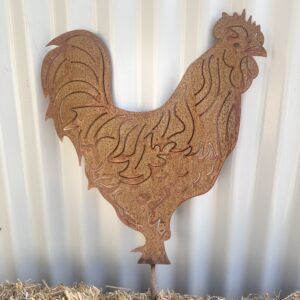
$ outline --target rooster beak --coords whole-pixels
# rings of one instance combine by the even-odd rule
[[[267,53],[264,47],[260,46],[256,47],[251,47],[246,50],[246,52],[250,55],[255,56],[259,56],[266,57],[267,55]]]

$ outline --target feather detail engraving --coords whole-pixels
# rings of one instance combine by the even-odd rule
[[[230,16],[224,12],[214,27],[215,44],[189,66],[170,99],[161,107],[153,111],[139,112],[132,112],[116,107],[112,100],[112,88],[111,66],[109,53],[103,41],[91,32],[83,30],[70,31],[55,38],[48,45],[57,46],[45,56],[42,66],[41,75],[43,90],[49,101],[46,117],[54,120],[55,129],[60,139],[66,136],[72,141],[80,160],[82,156],[85,161],[85,171],[88,178],[89,188],[94,187],[113,205],[120,220],[128,226],[142,233],[145,238],[145,245],[132,250],[143,253],[138,263],[155,264],[168,264],[169,260],[165,251],[164,242],[171,237],[170,222],[172,215],[180,204],[192,197],[203,194],[210,190],[214,184],[228,155],[233,151],[238,137],[241,109],[241,95],[247,90],[258,73],[258,67],[253,56],[267,56],[263,47],[264,39],[260,27],[245,17],[245,11],[240,16],[236,13]]]

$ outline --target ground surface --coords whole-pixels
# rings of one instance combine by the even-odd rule
[[[150,299],[150,293],[138,293],[125,289],[121,289],[113,287],[108,287],[113,291],[104,293],[103,294],[102,290],[95,287],[87,285],[83,283],[76,284],[72,287],[68,287],[63,285],[59,285],[54,287],[49,287],[44,281],[42,284],[30,282],[31,281],[23,282],[19,281],[16,283],[4,282],[0,284],[0,300],[30,299],[31,300],[75,300],[107,300],[105,299],[114,300],[146,300]],[[203,297],[188,295],[182,295],[167,291],[160,291],[157,298],[159,300],[178,300],[176,299],[185,300],[191,299],[208,300],[220,300],[225,298],[207,296]],[[250,295],[242,300],[277,300],[281,299],[280,296],[274,296],[266,295],[262,296],[254,295]],[[285,298],[285,300],[300,300],[300,292],[296,292]]]

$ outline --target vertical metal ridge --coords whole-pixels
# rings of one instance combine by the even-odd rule
[[[113,69],[112,76],[112,96],[114,100],[114,104],[117,105],[117,101],[116,96],[117,95],[116,90],[116,75],[115,68],[116,64],[115,55],[115,41],[114,28],[115,26],[113,21],[114,19],[114,8],[113,4],[115,3],[115,0],[111,0],[111,1],[108,0],[108,5],[109,16],[108,20],[109,24],[107,29],[108,29],[109,43],[108,42],[110,53],[111,63],[112,71]]]
[[[275,166],[277,161],[278,141],[278,135],[281,103],[282,83],[284,79],[284,75],[281,70],[286,64],[285,46],[273,36],[273,40],[269,48],[269,54],[272,58],[272,65],[269,66],[268,81],[265,98],[263,121],[261,125],[261,129],[259,141],[259,149],[256,181],[254,191],[254,197],[251,214],[251,229],[248,246],[249,251],[248,262],[248,275],[245,279],[247,283],[247,290],[249,291],[259,286],[259,292],[262,292],[262,279],[264,268],[263,263],[266,254],[265,250],[267,245],[266,239],[269,232],[269,212],[271,207],[274,187],[274,178]],[[272,24],[274,27],[274,33],[281,34],[286,34],[291,19],[288,17],[289,9],[283,7],[279,2],[273,5]],[[277,18],[279,16],[288,20],[283,24],[277,24]],[[282,54],[272,57],[272,50],[276,46],[277,52]],[[258,254],[257,250],[258,246],[261,250]],[[284,10],[285,18],[283,15],[283,8]],[[280,56],[285,59],[279,59]],[[253,274],[260,274],[255,276]]]
[[[158,25],[158,14],[157,12],[159,4],[159,0],[153,0],[153,93],[153,98],[152,109],[157,109],[155,108],[159,107],[158,93],[157,78],[156,80],[158,73],[158,34],[159,30]]]
[[[294,12],[298,7],[294,1],[290,8],[291,13],[289,22],[286,28],[288,33],[285,45],[285,63],[284,78],[282,81],[281,104],[280,109],[281,113],[279,118],[277,142],[276,162],[274,174],[274,185],[272,193],[272,200],[268,223],[268,231],[266,253],[264,263],[262,290],[274,289],[279,286],[282,279],[279,273],[275,271],[283,268],[283,257],[284,245],[288,242],[285,237],[287,236],[286,231],[287,220],[285,214],[289,192],[290,182],[292,182],[294,173],[293,167],[295,163],[293,157],[297,156],[297,139],[289,134],[291,132],[296,132],[297,127],[290,113],[290,103],[293,99],[292,91],[293,81],[295,77],[295,69],[292,64],[297,64],[297,58],[299,52],[295,51],[294,32],[293,28],[298,25],[298,17]],[[288,117],[292,126],[288,127]],[[283,179],[282,174],[286,174]],[[299,124],[298,129],[300,130]]]
[[[52,5],[52,18],[53,30],[54,36],[56,36],[63,33],[68,30],[67,29],[68,25],[67,18],[66,4],[66,0],[53,0],[51,1]]]
[[[295,162],[293,183],[289,193],[289,213],[285,217],[285,221],[287,224],[287,229],[286,231],[288,236],[286,245],[285,245],[283,273],[281,277],[281,285],[285,288],[284,293],[287,294],[292,290],[298,289],[300,285],[300,261],[299,257],[300,249],[300,235],[299,230],[300,208],[300,184],[299,186],[300,178],[300,143],[298,140],[298,146],[297,148],[298,152],[296,164]]]
[[[9,51],[7,44],[5,31],[6,27],[2,24],[5,22],[5,14],[6,12],[4,2],[0,2],[0,46],[2,50],[0,58],[0,76],[2,80],[0,82],[0,88],[3,94],[0,100],[0,173],[0,248],[0,257],[6,257],[6,260],[0,260],[0,278],[8,277],[8,280],[12,280],[17,277],[16,268],[16,263],[14,259],[15,254],[13,242],[12,221],[13,219],[11,206],[12,202],[8,180],[9,176],[8,169],[8,161],[5,156],[4,141],[3,135],[5,120],[1,116],[5,106],[4,97],[9,97],[7,78],[9,74],[7,63],[9,60]]]
[[[67,252],[68,264],[72,274],[71,281],[70,279],[69,284],[78,280],[82,280],[83,273],[82,272],[82,242],[81,209],[83,204],[82,193],[82,185],[81,176],[82,168],[78,163],[78,158],[72,143],[68,139],[64,139],[63,143],[61,143],[60,147],[62,182],[63,198],[65,225],[65,237]]]
[[[74,1],[66,0],[66,10],[67,14],[68,26],[69,28],[74,30],[77,29],[83,29],[92,31],[95,27],[96,23],[95,17],[96,19],[96,14],[95,9],[96,5],[94,0],[80,0]]]
[[[197,47],[197,51],[200,55],[206,51],[212,44],[213,39],[212,34],[212,25],[214,21],[213,19],[212,21],[212,15],[214,12],[212,9],[211,2],[205,1],[203,1],[200,6],[199,4],[197,27],[198,34]]]
[[[187,47],[185,46],[187,30],[186,31],[187,17],[187,3],[184,3],[186,2],[180,0],[178,6],[179,4],[179,19],[180,25],[179,27],[180,29],[178,33],[179,37],[179,45],[180,43],[179,50],[179,75],[179,79],[180,81],[183,75],[186,70],[186,51]]]
[[[154,77],[154,31],[154,2],[151,0],[141,1],[141,12],[140,16],[141,20],[140,41],[140,48],[141,56],[140,60],[141,74],[141,104],[145,108],[151,109],[152,104],[154,99],[153,91]]]
[[[297,153],[298,151],[298,158],[295,162],[292,172],[293,176],[291,177],[292,181],[286,199],[288,203],[286,210],[283,214],[283,224],[284,228],[282,245],[279,246],[283,248],[280,254],[281,265],[274,268],[276,273],[274,273],[276,281],[282,288],[281,289],[283,295],[289,294],[292,290],[299,289],[300,283],[300,258],[299,260],[300,246],[299,222],[300,216],[300,184],[299,186],[300,178],[300,144],[298,141]],[[274,288],[274,284],[271,280],[269,286]],[[274,250],[277,251],[277,244]],[[266,286],[269,283],[265,281]],[[277,272],[279,268],[280,272]]]
[[[117,106],[131,110],[137,110],[137,65],[136,58],[138,53],[136,40],[138,31],[137,28],[137,19],[138,11],[136,5],[137,1],[127,0],[122,2],[114,1],[111,2],[113,7],[112,14],[112,47],[112,54],[114,65],[114,77],[115,101]]]
[[[0,4],[0,12],[1,16],[0,21],[0,39],[2,52],[0,58],[1,69],[0,70],[1,75],[0,86],[3,95],[0,99],[1,108],[0,110],[1,142],[2,154],[5,158],[5,164],[2,171],[6,176],[3,183],[6,187],[9,198],[5,199],[0,199],[2,202],[7,201],[7,206],[13,215],[6,215],[10,222],[9,227],[12,246],[12,251],[6,254],[10,256],[10,260],[15,262],[14,272],[18,275],[23,274],[23,259],[20,250],[20,239],[23,243],[22,237],[18,240],[17,223],[17,217],[20,217],[19,222],[24,225],[28,219],[26,213],[26,208],[23,212],[26,216],[20,215],[20,211],[16,211],[16,203],[19,195],[26,196],[23,179],[19,167],[22,163],[21,156],[18,150],[20,147],[20,142],[17,121],[17,116],[14,98],[15,94],[13,82],[11,46],[10,25],[9,21],[8,6],[7,2],[2,1]],[[5,233],[7,229],[3,219],[1,219],[2,232],[0,231],[1,237],[6,243]],[[22,252],[30,253],[31,247],[29,247]],[[25,233],[32,232],[26,228],[25,227]],[[23,203],[20,203],[21,208],[24,208]],[[14,157],[5,154],[14,154]]]
[[[217,185],[215,186],[217,199],[216,200],[216,209],[214,218],[213,233],[212,233],[214,241],[212,251],[212,259],[210,262],[210,266],[209,289],[213,295],[217,295],[224,294],[226,282],[222,279],[226,277],[227,269],[227,260],[229,248],[229,234],[230,222],[232,215],[232,210],[230,209],[232,204],[234,187],[233,181],[236,171],[235,167],[236,157],[236,152],[233,152],[227,159],[223,166],[218,179]]]
[[[13,280],[17,277],[16,268],[16,263],[14,259],[14,247],[12,239],[13,239],[13,233],[11,229],[12,225],[11,223],[13,216],[11,205],[12,200],[9,194],[9,186],[7,180],[8,177],[7,166],[3,144],[2,129],[2,124],[0,124],[0,200],[0,231],[1,235],[0,244],[0,256],[7,258],[0,260],[0,278],[7,278],[7,280]]]
[[[28,71],[29,84],[32,102],[33,122],[35,130],[36,149],[37,155],[36,159],[37,163],[40,192],[40,206],[38,206],[40,213],[36,215],[38,219],[35,225],[42,230],[44,241],[42,241],[42,253],[43,259],[41,262],[41,276],[50,283],[53,279],[53,270],[52,265],[55,260],[51,254],[53,247],[51,244],[51,215],[51,211],[49,214],[49,201],[52,201],[47,189],[47,181],[50,178],[46,175],[48,171],[47,164],[45,161],[49,157],[45,157],[44,153],[45,141],[43,137],[44,133],[44,115],[41,115],[41,107],[40,103],[42,98],[41,82],[40,77],[40,64],[35,60],[37,47],[35,44],[36,38],[41,36],[36,33],[36,29],[32,26],[32,22],[33,17],[30,10],[31,6],[23,0],[24,22],[25,23],[24,30],[25,39],[27,51]],[[43,10],[48,8],[47,4],[35,3],[35,7]],[[44,30],[49,34],[47,23],[45,18],[43,27],[39,27],[41,32],[41,28],[45,28]],[[43,13],[48,17],[48,12]]]
[[[41,276],[50,283],[55,283],[60,282],[63,275],[57,266],[60,265],[61,257],[61,240],[61,225],[62,223],[61,212],[56,208],[60,208],[61,196],[57,190],[57,184],[54,184],[53,178],[58,178],[57,168],[58,162],[57,151],[57,139],[51,121],[45,122],[44,116],[48,102],[44,97],[41,86],[40,71],[40,63],[44,55],[48,50],[45,46],[51,38],[49,11],[49,1],[42,1],[34,0],[29,3],[25,1],[23,7],[26,18],[26,40],[28,47],[28,63],[31,83],[30,87],[32,95],[32,105],[36,130],[36,135],[38,155],[37,160],[39,163],[41,175],[39,176],[41,179],[42,203],[43,213],[42,217],[44,225],[45,235],[47,242],[45,255],[47,255],[47,259],[43,260],[42,265],[43,274]],[[37,15],[36,11],[40,12]],[[32,8],[34,4],[34,11]]]
[[[157,46],[157,72],[155,77],[156,79],[158,106],[160,106],[168,100],[179,81],[179,67],[176,66],[180,58],[180,36],[179,36],[180,30],[179,26],[180,22],[179,18],[180,14],[179,9],[179,0],[174,1],[164,0],[159,2],[160,5],[155,5],[154,10],[157,14],[156,25],[160,27],[156,28],[157,40],[156,39]],[[172,14],[168,13],[172,10]]]
[[[92,15],[92,28],[94,33],[97,33],[98,25],[99,21],[98,20],[98,14],[97,10],[98,6],[98,0],[89,0],[91,1]]]
[[[98,33],[107,45],[110,52],[110,56],[111,58],[110,38],[110,7],[109,3],[111,3],[107,0],[100,0],[96,1],[96,17],[97,29]]]
[[[12,67],[15,80],[15,93],[16,105],[18,112],[18,123],[21,140],[20,142],[21,148],[22,161],[27,200],[27,210],[29,219],[35,220],[36,224],[30,224],[32,232],[32,240],[33,242],[31,256],[34,257],[34,266],[35,270],[32,276],[33,278],[38,277],[42,274],[42,270],[44,262],[37,258],[45,255],[47,260],[47,242],[45,236],[45,232],[43,219],[42,197],[42,191],[40,187],[40,178],[39,180],[40,168],[39,163],[36,159],[38,155],[36,136],[36,130],[34,124],[34,112],[31,107],[32,89],[29,67],[27,62],[28,58],[28,46],[26,37],[23,8],[23,2],[19,2],[17,7],[16,1],[10,1],[8,7],[11,29],[10,33],[11,45],[11,50],[14,56],[12,60]],[[27,270],[24,270],[26,275]],[[29,143],[31,147],[28,147]]]
[[[143,53],[143,16],[142,18],[143,12],[143,1],[138,1],[136,4],[137,16],[136,25],[137,29],[136,44],[137,51],[136,56],[136,64],[137,84],[136,89],[137,101],[137,105],[138,111],[143,111],[143,105],[145,105],[143,98],[142,91],[143,69],[143,59],[142,61]]]
[[[185,21],[184,28],[185,32],[182,36],[182,43],[183,47],[182,51],[183,55],[182,72],[180,73],[184,73],[189,65],[198,57],[197,49],[198,39],[198,26],[194,24],[198,22],[198,17],[199,9],[200,5],[198,0],[190,0],[192,1],[182,2],[185,4],[184,13],[184,17]]]
[[[216,208],[216,190],[212,189],[210,192],[204,195],[196,197],[192,200],[193,210],[191,214],[191,239],[192,237],[191,246],[191,258],[190,271],[191,277],[189,285],[191,294],[209,294],[209,284],[210,270],[212,258],[213,242],[214,219]]]

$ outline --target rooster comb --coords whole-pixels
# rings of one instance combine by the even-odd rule
[[[216,23],[216,24],[214,28],[214,34],[217,38],[221,38],[225,35],[226,37],[226,33],[228,29],[229,28],[235,26],[240,26],[244,28],[248,33],[249,35],[262,36],[260,25],[256,25],[256,22],[252,22],[252,16],[249,17],[247,21],[246,17],[246,13],[245,9],[244,9],[241,15],[237,14],[236,12],[231,16],[224,12],[223,11],[221,19]]]

